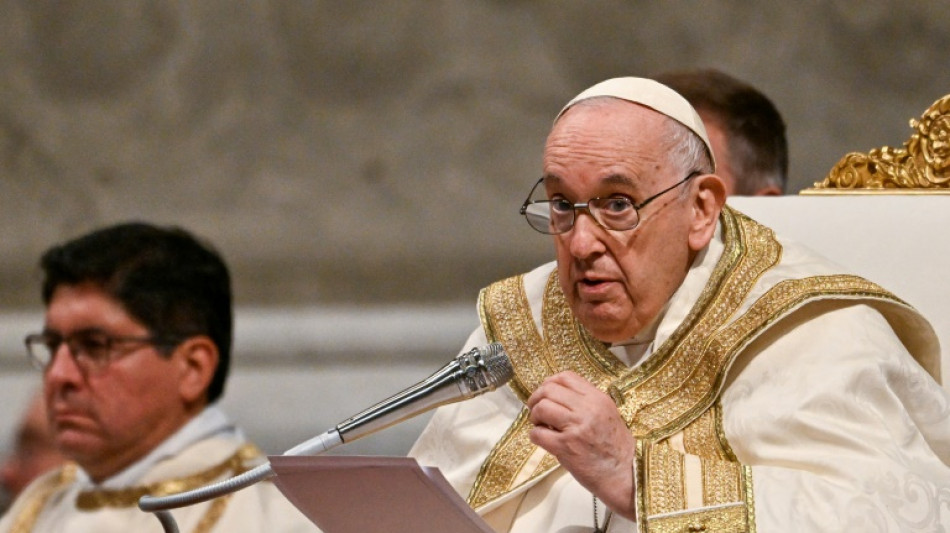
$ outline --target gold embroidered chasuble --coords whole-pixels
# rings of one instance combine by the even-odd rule
[[[481,291],[478,309],[487,340],[501,342],[514,364],[515,376],[509,386],[523,402],[546,377],[571,369],[611,395],[637,442],[637,457],[634,469],[637,485],[636,502],[641,532],[685,531],[699,526],[711,531],[755,531],[751,468],[738,462],[724,434],[719,399],[729,368],[743,348],[769,327],[805,304],[830,298],[852,300],[871,305],[891,320],[904,321],[917,317],[905,303],[872,282],[851,275],[826,275],[779,281],[753,301],[749,301],[754,284],[781,260],[782,248],[769,229],[726,206],[721,217],[724,250],[703,291],[685,319],[640,367],[629,369],[608,351],[608,346],[592,337],[574,318],[559,287],[556,269],[547,280],[541,312],[542,332],[536,328],[520,275],[494,284]],[[531,443],[526,408],[518,416],[484,461],[467,499],[476,510],[552,472],[558,465],[556,459]],[[936,355],[923,349],[925,359]],[[926,368],[934,361],[923,360]]]

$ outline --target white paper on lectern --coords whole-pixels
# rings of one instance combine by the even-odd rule
[[[338,456],[270,456],[269,460],[276,476],[273,480],[283,495],[325,533],[365,533],[371,531],[385,531],[389,533],[493,533],[491,529],[454,490],[437,468],[420,466],[414,458],[402,457]]]

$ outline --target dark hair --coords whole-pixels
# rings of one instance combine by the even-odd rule
[[[689,101],[698,112],[710,114],[724,130],[727,135],[731,157],[730,162],[736,173],[736,194],[752,194],[760,188],[771,185],[777,186],[784,192],[786,186],[788,170],[788,150],[785,132],[786,126],[781,115],[773,103],[760,91],[746,83],[715,69],[700,69],[686,71],[670,72],[658,75],[653,78],[673,89]]]
[[[96,284],[122,304],[127,313],[146,326],[157,337],[182,338],[207,334],[219,349],[219,362],[207,391],[208,403],[213,402],[222,395],[229,369],[233,322],[230,276],[224,261],[210,245],[199,242],[194,236],[179,228],[163,228],[143,223],[133,222],[106,227],[49,249],[42,257],[40,263],[44,273],[42,299],[47,306],[59,285],[74,285],[89,282]]]

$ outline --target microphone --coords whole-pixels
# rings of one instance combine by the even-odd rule
[[[338,446],[378,431],[439,406],[468,399],[493,390],[509,381],[514,375],[512,364],[500,343],[493,343],[486,346],[477,347],[458,356],[426,379],[379,403],[341,422],[324,433],[286,451],[283,455],[318,455]],[[185,492],[161,497],[143,496],[139,501],[139,508],[144,511],[155,512],[167,531],[177,531],[166,526],[166,522],[174,520],[166,510],[206,501],[241,489],[275,475],[269,463],[264,463],[242,474],[217,483]]]
[[[506,383],[514,376],[510,360],[499,343],[493,343],[462,354],[425,380],[376,405],[338,424],[336,428],[344,442],[349,442],[380,430],[439,406],[472,398]]]

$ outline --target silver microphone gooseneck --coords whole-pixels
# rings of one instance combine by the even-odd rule
[[[286,451],[283,455],[318,455],[346,442],[350,442],[442,405],[468,399],[495,389],[510,380],[514,373],[510,360],[499,342],[475,348],[458,356],[442,368],[421,382],[349,418],[327,431]],[[138,503],[140,510],[156,513],[166,533],[178,533],[177,525],[168,510],[202,502],[239,490],[275,475],[268,462],[234,477],[189,491],[160,497],[142,496]]]
[[[500,343],[493,343],[486,346],[478,347],[460,355],[434,374],[415,385],[345,420],[336,426],[344,442],[349,442],[383,429],[433,408],[446,404],[468,399],[494,389],[510,380],[514,372],[510,362]]]

